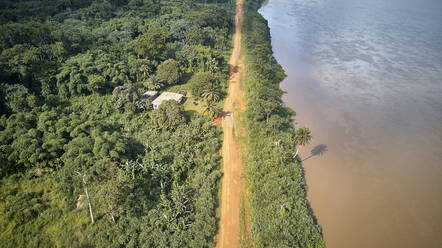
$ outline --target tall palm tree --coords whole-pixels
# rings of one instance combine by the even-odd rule
[[[205,103],[203,113],[207,113],[209,117],[214,118],[217,114],[218,111],[214,102],[212,101],[205,101]]]
[[[295,132],[294,140],[296,145],[306,146],[311,140],[312,138],[311,132],[308,128],[304,127],[298,128]],[[296,153],[294,156],[295,158],[298,154],[299,150],[297,148]]]
[[[207,101],[212,102],[216,102],[220,100],[222,94],[221,90],[219,86],[213,83],[208,86],[210,87],[205,88],[202,92],[201,96]]]

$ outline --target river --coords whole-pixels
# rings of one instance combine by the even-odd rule
[[[442,1],[436,0],[268,0],[259,11],[268,22],[271,32],[274,55],[289,76],[282,82],[281,87],[286,93],[283,97],[284,102],[297,112],[295,127],[306,126],[310,128],[314,137],[310,145],[301,149],[308,191],[308,199],[321,228],[328,248],[379,247],[442,247]]]

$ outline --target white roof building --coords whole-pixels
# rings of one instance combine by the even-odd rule
[[[163,92],[161,95],[154,100],[152,102],[153,108],[156,109],[160,106],[163,101],[171,100],[175,100],[176,101],[179,103],[181,103],[184,96],[184,95],[172,92]]]
[[[141,95],[140,100],[142,102],[146,102],[146,100],[152,101],[154,99],[158,92],[156,91],[147,91]]]

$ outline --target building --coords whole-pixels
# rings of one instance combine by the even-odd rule
[[[160,106],[163,101],[172,100],[174,100],[180,103],[182,102],[184,95],[176,93],[170,92],[164,92],[154,100],[152,102],[153,108],[156,109]]]
[[[140,101],[144,103],[145,101],[146,103],[146,100],[152,101],[156,96],[158,92],[156,91],[146,91],[145,94],[144,92],[140,98]]]

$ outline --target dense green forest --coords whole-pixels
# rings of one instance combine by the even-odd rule
[[[0,2],[0,225],[0,247],[212,247],[217,229],[216,211],[219,180],[221,176],[220,161],[221,129],[210,124],[226,91],[228,75],[228,57],[230,53],[233,28],[234,2],[223,0],[28,0],[12,1]],[[171,101],[164,102],[157,110],[153,110],[149,101],[140,102],[140,95],[147,90],[170,91],[188,94],[184,105]],[[90,197],[91,215],[86,194],[86,188]]]
[[[246,52],[247,81],[246,86],[246,102],[247,106],[245,118],[248,136],[247,143],[247,163],[246,173],[252,241],[255,247],[325,247],[320,228],[315,221],[308,207],[306,196],[306,186],[300,165],[296,158],[294,146],[296,141],[311,138],[307,128],[301,129],[309,134],[302,137],[295,135],[291,122],[291,118],[295,113],[291,110],[283,106],[281,99],[283,93],[278,84],[285,78],[284,71],[273,57],[269,29],[265,20],[257,11],[261,4],[262,0],[245,0],[244,10],[245,14],[243,30],[243,47]]]

